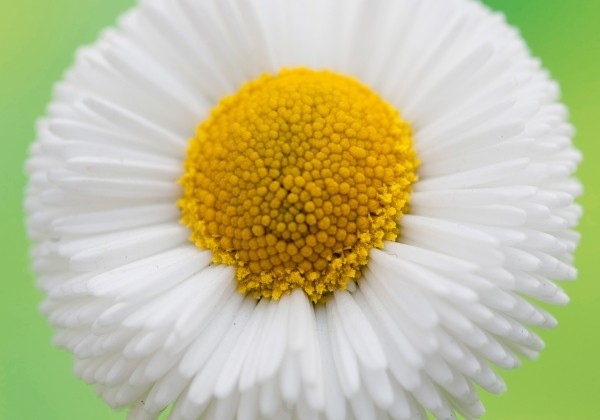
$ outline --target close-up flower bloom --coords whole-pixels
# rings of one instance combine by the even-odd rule
[[[75,64],[58,84],[29,155],[26,207],[34,270],[45,296],[41,309],[56,330],[54,342],[74,354],[74,372],[114,408],[130,407],[131,418],[155,418],[170,406],[173,419],[314,419],[401,419],[479,417],[485,413],[476,388],[496,394],[506,389],[495,367],[510,369],[536,357],[545,344],[529,327],[554,328],[557,320],[536,302],[564,305],[569,299],[555,281],[576,279],[572,255],[577,244],[581,186],[573,176],[581,157],[570,141],[574,133],[557,86],[504,17],[473,0],[309,0],[142,0],[94,45],[80,49]]]

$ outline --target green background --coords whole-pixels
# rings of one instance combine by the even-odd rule
[[[133,0],[0,0],[0,254],[2,271],[0,283],[0,419],[123,419],[125,413],[115,413],[97,398],[89,387],[71,375],[72,361],[68,354],[50,346],[52,331],[37,310],[42,295],[34,288],[33,277],[28,271],[27,244],[23,223],[22,194],[25,183],[23,165],[28,145],[34,137],[34,121],[43,113],[51,94],[51,86],[72,62],[73,53],[78,46],[92,42],[103,27],[113,24],[117,16],[133,4]],[[491,7],[505,12],[510,23],[519,27],[535,55],[539,56],[562,85],[564,100],[570,108],[572,120],[577,128],[576,144],[584,153],[585,159],[578,172],[586,191],[580,201],[586,211],[580,226],[583,238],[576,255],[580,274],[578,282],[564,286],[572,298],[568,307],[551,309],[561,323],[557,329],[540,333],[548,345],[538,361],[525,363],[519,370],[502,373],[510,390],[500,397],[482,394],[488,413],[485,419],[583,419],[600,418],[600,276],[598,260],[599,243],[600,191],[595,179],[600,179],[600,166],[594,161],[599,157],[600,143],[600,36],[597,27],[600,22],[600,0],[486,0]]]

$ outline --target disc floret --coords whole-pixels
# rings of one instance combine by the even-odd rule
[[[361,268],[367,263],[369,251],[372,247],[382,248],[385,240],[394,240],[398,233],[397,222],[406,210],[418,163],[412,146],[411,127],[400,118],[397,111],[370,89],[351,78],[327,71],[316,71],[301,68],[281,71],[277,76],[265,75],[243,86],[237,94],[224,98],[198,129],[188,148],[184,174],[180,181],[185,193],[178,203],[182,211],[182,222],[192,230],[191,239],[198,247],[212,250],[214,263],[235,265],[239,291],[258,297],[277,299],[296,288],[302,288],[314,303],[329,293],[346,287],[348,282],[359,277]]]

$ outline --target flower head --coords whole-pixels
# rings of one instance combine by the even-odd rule
[[[533,300],[564,305],[569,299],[554,281],[575,279],[572,257],[579,236],[571,230],[578,222],[580,185],[572,176],[581,157],[570,142],[573,131],[555,85],[503,18],[471,0],[285,1],[145,0],[123,18],[117,30],[107,30],[95,46],[82,49],[73,68],[57,86],[55,98],[40,125],[27,167],[31,177],[26,202],[35,269],[46,296],[42,308],[57,331],[55,342],[75,354],[75,372],[114,407],[131,406],[133,418],[153,418],[171,404],[173,418],[407,418],[479,416],[484,413],[474,385],[497,394],[505,385],[491,366],[518,367],[520,357],[536,357],[544,342],[526,327],[552,327],[557,322]]]

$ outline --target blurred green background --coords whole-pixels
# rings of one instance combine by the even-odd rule
[[[0,0],[0,254],[2,271],[0,286],[0,419],[28,420],[33,419],[122,419],[126,414],[113,412],[95,396],[92,389],[71,375],[72,361],[68,354],[50,346],[52,331],[37,310],[41,297],[28,270],[27,245],[23,224],[22,193],[26,181],[22,171],[27,148],[34,137],[34,121],[42,114],[51,96],[51,86],[71,63],[75,49],[80,45],[93,42],[102,28],[115,22],[116,17],[133,4],[132,0]],[[551,310],[560,322],[559,329],[540,333],[548,345],[539,360],[514,371],[502,373],[510,390],[501,397],[482,394],[488,413],[485,419],[520,420],[588,419],[600,418],[600,268],[598,262],[600,225],[600,188],[594,180],[600,179],[600,165],[594,162],[600,155],[600,31],[600,0],[485,0],[489,5],[506,13],[509,22],[518,27],[534,52],[562,85],[564,100],[570,108],[572,121],[577,128],[576,145],[584,152],[585,160],[578,173],[587,190],[581,199],[585,212],[580,228],[583,238],[576,256],[580,274],[578,282],[565,285],[572,299],[569,306]]]

